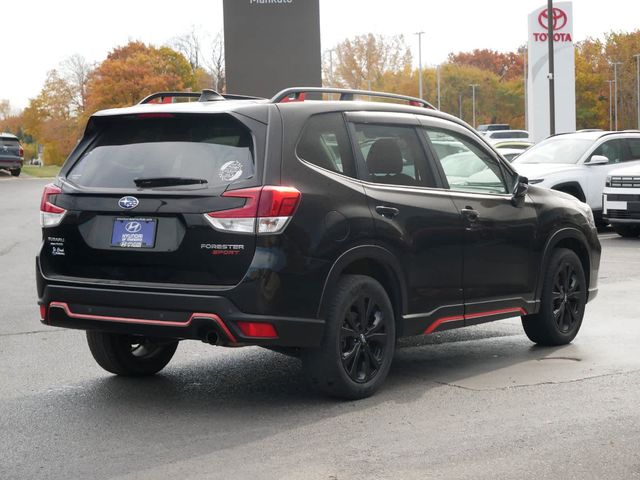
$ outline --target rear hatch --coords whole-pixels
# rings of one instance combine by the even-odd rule
[[[60,225],[45,229],[41,263],[44,274],[51,277],[72,277],[117,283],[176,284],[222,286],[237,284],[246,273],[254,255],[256,240],[254,232],[222,231],[214,227],[205,214],[242,208],[249,199],[235,196],[223,196],[225,191],[260,186],[261,167],[255,144],[264,139],[264,125],[254,122],[251,129],[230,114],[166,114],[159,113],[95,118],[90,143],[86,137],[81,144],[88,144],[87,148],[70,159],[60,180],[61,192],[49,200],[66,211]]]
[[[18,139],[2,137],[0,137],[0,157],[4,158],[21,157],[21,148]]]

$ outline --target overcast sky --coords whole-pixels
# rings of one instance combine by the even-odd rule
[[[93,2],[85,0],[64,0],[48,1],[22,0],[4,2],[0,11],[0,46],[2,53],[0,76],[0,99],[9,98],[13,107],[23,108],[41,89],[47,72],[68,56],[77,53],[94,62],[102,61],[110,50],[133,39],[159,45],[194,28],[214,34],[222,29],[222,0],[190,0],[184,3],[162,0],[111,0],[107,2]],[[502,51],[512,51],[527,40],[526,24],[528,13],[547,2],[541,0],[320,0],[322,45],[324,51],[345,38],[370,32],[388,35],[405,34],[417,62],[417,38],[411,34],[423,29],[423,64],[436,64],[444,60],[449,52],[486,48]],[[603,36],[608,31],[632,31],[640,28],[640,0],[574,0],[574,40]]]

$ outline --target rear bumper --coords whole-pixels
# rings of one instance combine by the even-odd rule
[[[216,296],[177,294],[160,292],[108,289],[49,284],[45,284],[40,287],[41,294],[37,303],[45,306],[45,318],[41,321],[48,325],[75,329],[108,331],[118,333],[159,337],[206,340],[211,333],[215,333],[221,345],[237,346],[244,345],[303,347],[316,347],[320,344],[324,327],[324,320],[244,314],[228,298]],[[236,322],[265,322],[274,325],[278,338],[260,338],[244,336]]]
[[[21,168],[23,163],[22,159],[18,157],[0,157],[0,168],[5,168],[10,169]]]

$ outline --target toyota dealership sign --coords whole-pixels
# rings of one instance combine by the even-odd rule
[[[528,128],[534,140],[538,141],[548,136],[550,132],[549,115],[549,78],[548,49],[548,27],[550,22],[553,30],[555,79],[555,117],[556,133],[575,131],[576,125],[575,98],[575,62],[573,38],[573,14],[571,2],[554,2],[552,18],[548,18],[547,6],[542,6],[531,12],[528,18],[528,52],[527,111]]]

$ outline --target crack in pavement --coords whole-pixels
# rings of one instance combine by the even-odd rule
[[[5,255],[15,248],[20,242],[15,242],[4,248],[5,249],[0,250],[0,256],[4,256]]]
[[[16,336],[25,335],[29,335],[43,333],[60,333],[68,331],[64,329],[46,329],[44,330],[39,330],[23,332],[7,333],[0,333],[0,337]]]
[[[618,372],[596,375],[569,380],[559,381],[548,381],[529,384],[516,385],[493,388],[482,389],[463,386],[458,384],[439,381],[432,381],[432,383],[459,389],[477,392],[483,392],[500,391],[512,389],[524,388],[548,385],[558,385],[576,383],[595,379],[640,373],[640,369],[639,369],[622,372]]]

